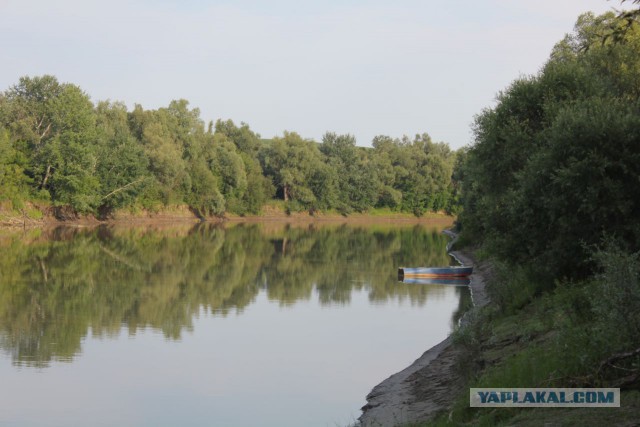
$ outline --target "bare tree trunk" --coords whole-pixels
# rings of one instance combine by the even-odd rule
[[[40,186],[40,189],[44,189],[50,176],[51,170],[51,165],[47,165],[46,173]]]
[[[51,122],[39,137],[38,144],[40,144],[45,136],[48,134],[51,128]]]
[[[123,191],[129,187],[138,183],[144,180],[145,178],[146,177],[141,177],[143,178],[138,179],[123,186],[107,194],[106,196],[102,197],[102,201],[103,200],[119,192]]]

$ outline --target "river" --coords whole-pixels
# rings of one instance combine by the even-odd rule
[[[449,334],[470,301],[467,287],[406,284],[397,282],[398,266],[450,265],[446,250],[447,239],[440,228],[423,225],[401,226],[379,225],[287,225],[282,223],[145,227],[102,226],[91,228],[65,227],[0,233],[0,426],[343,426],[355,422],[370,388],[410,363]]]

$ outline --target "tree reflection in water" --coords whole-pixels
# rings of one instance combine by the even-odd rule
[[[397,282],[397,266],[448,265],[450,260],[446,253],[447,238],[438,229],[421,226],[351,226],[343,225],[305,226],[246,224],[229,226],[201,224],[196,226],[158,227],[123,227],[101,226],[90,229],[62,227],[46,231],[34,230],[25,234],[2,236],[0,240],[3,255],[0,259],[0,348],[9,353],[16,364],[43,367],[53,360],[70,360],[81,351],[82,339],[90,333],[95,336],[118,336],[125,327],[131,335],[143,328],[160,329],[167,339],[178,340],[184,330],[192,330],[192,319],[203,312],[226,317],[229,312],[241,313],[263,289],[269,298],[285,307],[317,296],[321,305],[339,304],[348,305],[352,290],[365,290],[372,302],[383,302],[394,298],[422,306],[429,298],[437,298],[442,287],[407,285]],[[463,289],[459,313],[468,302],[468,291]]]

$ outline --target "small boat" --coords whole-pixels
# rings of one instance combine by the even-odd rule
[[[432,278],[436,279],[459,278],[465,278],[472,274],[473,267],[457,266],[453,266],[449,267],[427,267],[411,268],[401,267],[398,271],[398,275],[401,281],[404,277],[419,278]]]
[[[407,276],[402,279],[401,282],[407,284],[435,285],[461,286],[465,286],[469,285],[469,277],[443,278],[423,278],[412,276]]]

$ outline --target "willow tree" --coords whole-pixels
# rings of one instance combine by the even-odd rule
[[[313,141],[304,139],[294,132],[285,132],[283,137],[274,138],[269,145],[264,148],[261,153],[261,162],[266,175],[272,178],[278,193],[284,201],[295,201],[306,207],[311,207],[317,199],[309,186],[309,182],[315,171],[322,163],[322,158],[317,146]]]
[[[328,158],[328,163],[337,173],[338,195],[338,209],[345,213],[355,210],[359,212],[363,212],[374,206],[377,200],[379,185],[376,168],[356,145],[356,139],[351,135],[339,135],[329,132],[322,137],[321,151]]]

